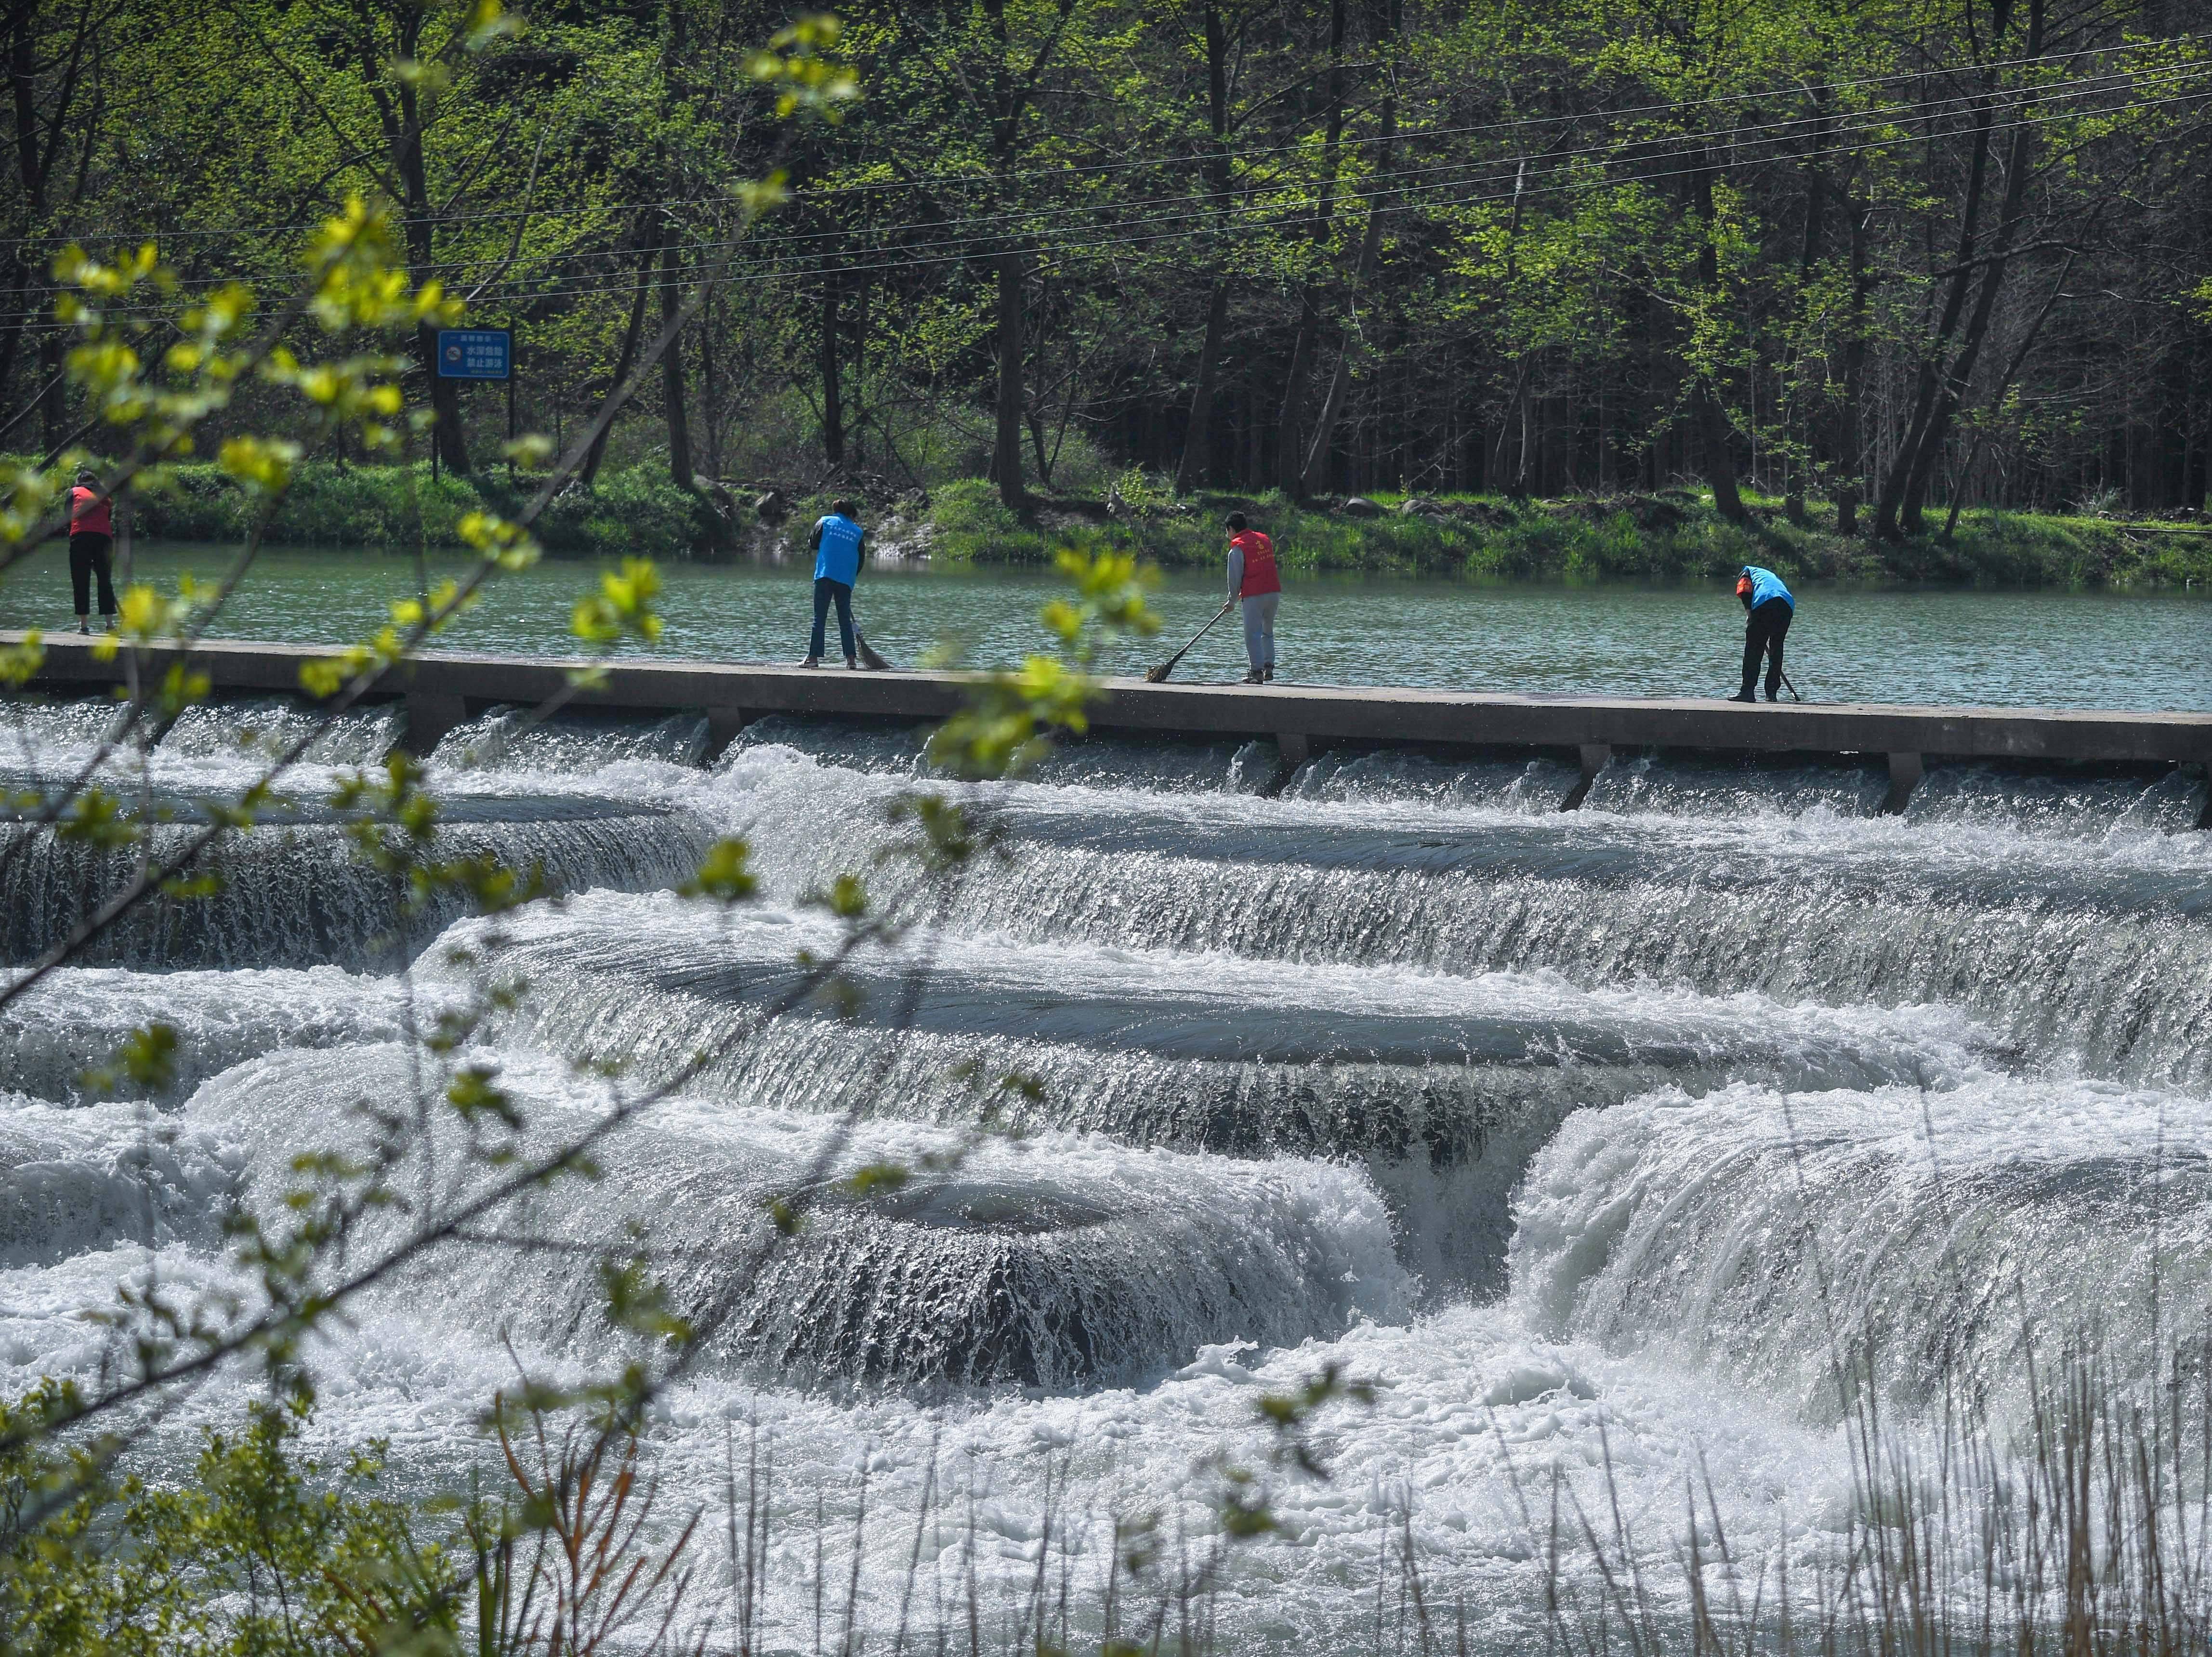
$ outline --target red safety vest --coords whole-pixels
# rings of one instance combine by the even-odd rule
[[[70,533],[92,532],[109,535],[112,533],[111,501],[94,489],[78,484],[70,490]]]
[[[1230,543],[1243,554],[1243,574],[1239,597],[1248,597],[1279,592],[1282,589],[1271,538],[1262,531],[1249,529],[1233,536]]]

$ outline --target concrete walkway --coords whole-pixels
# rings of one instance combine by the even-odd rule
[[[1899,810],[1929,759],[2045,760],[2212,766],[2212,713],[2110,712],[1860,704],[1741,704],[1722,701],[1492,695],[1411,689],[1164,684],[1111,678],[1091,713],[1095,729],[1275,740],[1292,763],[1329,744],[1438,745],[1560,750],[1577,756],[1583,780],[1571,808],[1616,750],[1668,749],[1725,753],[1885,756],[1893,778],[1888,809]],[[703,710],[717,749],[750,721],[773,713],[933,721],[956,710],[980,676],[634,659],[609,666],[604,689],[577,696],[575,705],[641,711]],[[574,659],[428,652],[395,671],[380,694],[406,700],[410,747],[425,752],[452,726],[492,703],[534,704],[562,692]],[[302,663],[332,652],[316,646],[225,640],[201,645],[193,654],[220,691],[297,694]],[[118,683],[119,664],[99,662],[85,639],[49,636],[40,685],[52,690]]]

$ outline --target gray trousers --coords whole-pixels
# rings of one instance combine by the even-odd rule
[[[1255,669],[1272,667],[1275,660],[1273,628],[1280,596],[1279,592],[1243,597],[1241,602],[1245,641],[1249,665]]]

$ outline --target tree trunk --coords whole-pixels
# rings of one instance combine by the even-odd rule
[[[1707,479],[1712,488],[1716,507],[1729,522],[1738,524],[1748,523],[1748,514],[1740,496],[1730,446],[1731,428],[1717,391],[1713,369],[1698,365],[1692,395],[1693,414],[1698,426]],[[1692,177],[1693,203],[1701,226],[1698,258],[1698,279],[1707,295],[1717,295],[1720,288],[1714,230],[1716,215],[1712,191],[1712,168],[1701,164]]]
[[[1800,344],[1789,402],[1789,425],[1798,436],[1800,449],[1785,496],[1784,513],[1791,523],[1802,525],[1806,521],[1807,477],[1817,463],[1816,422],[1813,410],[1818,402],[1808,391],[1821,365]],[[1808,288],[1820,258],[1825,235],[1828,193],[1825,162],[1827,128],[1825,94],[1816,89],[1813,99],[1818,119],[1805,179],[1805,215],[1798,271],[1801,297]]]
[[[1278,416],[1277,485],[1287,498],[1297,499],[1302,485],[1303,435],[1305,420],[1304,390],[1318,319],[1318,307],[1310,285],[1301,290],[1299,323],[1285,379],[1284,393]]]
[[[701,364],[702,377],[702,415],[706,429],[707,464],[710,476],[720,480],[724,472],[720,411],[720,400],[717,360],[717,307],[714,296],[710,294],[702,312]]]
[[[1307,382],[1320,322],[1320,307],[1314,282],[1310,278],[1300,284],[1300,316],[1279,419],[1278,483],[1285,495],[1296,500],[1303,486]],[[1322,174],[1310,238],[1316,249],[1325,246],[1331,234],[1346,96],[1343,56],[1347,20],[1346,0],[1332,0]]]
[[[1302,493],[1315,494],[1325,482],[1329,454],[1348,385],[1352,356],[1359,348],[1352,311],[1370,270],[1378,247],[1381,232],[1379,203],[1370,203],[1368,222],[1353,273],[1352,297],[1348,300],[1344,338],[1315,428],[1301,476]]]
[[[1222,337],[1225,331],[1228,309],[1228,288],[1225,278],[1216,276],[1209,300],[1207,318],[1182,450],[1173,484],[1177,495],[1198,487],[1208,465],[1214,387]]]
[[[67,388],[62,381],[63,343],[58,334],[48,330],[40,344],[38,371],[41,389],[40,392],[42,451],[51,456],[64,446],[66,435],[65,420]]]
[[[1367,221],[1355,262],[1350,292],[1346,299],[1341,345],[1302,471],[1304,491],[1315,492],[1326,479],[1329,455],[1349,383],[1352,358],[1360,346],[1357,331],[1357,308],[1380,249],[1382,183],[1389,174],[1395,130],[1395,91],[1385,91],[1379,107],[1380,132]],[[1385,15],[1377,55],[1387,61],[1395,45],[1399,17],[1398,0],[1391,0]]]
[[[1205,330],[1183,444],[1173,484],[1176,495],[1182,494],[1198,486],[1208,465],[1215,379],[1227,318],[1228,285],[1217,267],[1209,297]],[[1225,252],[1231,171],[1227,148],[1228,43],[1218,6],[1208,1],[1204,17],[1208,74],[1208,112],[1212,143],[1208,180],[1220,219],[1214,252],[1217,262]]]
[[[996,255],[998,373],[993,473],[1003,503],[1018,510],[1026,501],[1020,451],[1024,409],[1024,258],[1019,252],[1007,251]]]
[[[689,492],[696,488],[696,471],[691,452],[681,334],[664,351],[661,361],[672,477],[678,487]],[[678,249],[672,236],[665,235],[660,308],[664,331],[677,322],[681,307],[678,276]]]
[[[831,468],[842,465],[845,457],[845,436],[841,396],[838,331],[841,294],[839,270],[833,251],[824,272],[820,313],[817,356],[822,399],[822,436],[825,461]]]
[[[1975,103],[1972,156],[1950,286],[1933,340],[1920,362],[1917,376],[1913,407],[1905,437],[1886,475],[1877,505],[1875,534],[1885,541],[1901,538],[1900,515],[1940,391],[1940,365],[1962,315],[1972,281],[1981,205],[1985,189],[1993,117],[1990,93],[1994,90],[1995,70],[1984,74],[1984,93]],[[1996,0],[1992,39],[2002,38],[2011,0]]]
[[[387,137],[392,166],[404,190],[404,235],[413,280],[418,284],[432,279],[434,255],[431,209],[428,191],[419,106],[413,88],[403,82],[398,88],[398,121],[387,121]],[[417,352],[427,377],[435,420],[430,437],[438,457],[453,472],[465,475],[471,468],[463,427],[459,382],[439,374],[437,328],[425,322],[417,328]],[[402,41],[403,55],[413,57],[411,38]]]
[[[1991,254],[1983,269],[1973,309],[1957,356],[1934,399],[1905,481],[1899,516],[1902,528],[1908,533],[1921,533],[1927,488],[1958,408],[1970,386],[1988,331],[2019,223],[2025,195],[2033,128],[2023,120],[2015,125],[2008,158],[2008,177]],[[2043,46],[2044,0],[2030,0],[2025,57],[2039,58]]]
[[[1851,295],[1844,353],[1842,404],[1837,412],[1835,450],[1839,467],[1835,489],[1839,535],[1855,536],[1863,488],[1862,467],[1863,458],[1863,409],[1867,348],[1866,326],[1871,282],[1868,260],[1868,240],[1872,211],[1853,201],[1851,206],[1850,266]]]
[[[632,306],[611,385],[618,388],[628,378],[635,358],[646,311],[646,302],[654,264],[659,249],[647,245],[639,264]],[[593,486],[603,459],[611,427],[598,433],[590,445],[579,478],[586,489]]]

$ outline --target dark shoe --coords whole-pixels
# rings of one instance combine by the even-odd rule
[[[856,658],[849,656],[845,659],[845,666],[848,671],[858,671],[858,662]]]
[[[1256,685],[1265,682],[1261,670],[1255,668],[1249,671],[1240,683],[1249,685]]]
[[[1264,682],[1272,683],[1275,679],[1274,665],[1271,663],[1265,667],[1263,671]]]
[[[1749,690],[1746,690],[1727,699],[1733,701],[1745,703],[1753,703],[1757,700],[1754,693]]]
[[[1765,700],[1769,703],[1774,703],[1778,701],[1778,695],[1773,689],[1766,690]]]
[[[811,655],[799,663],[799,666],[805,669],[818,669],[820,665],[819,658]]]

